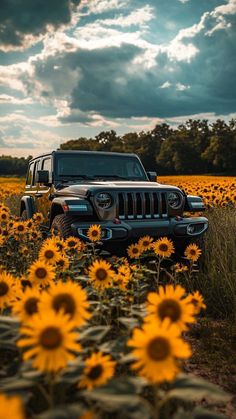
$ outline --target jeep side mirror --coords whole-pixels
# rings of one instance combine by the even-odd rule
[[[49,181],[49,171],[45,170],[38,170],[36,174],[36,183],[40,183],[45,185],[49,185],[50,184]]]
[[[156,182],[157,180],[157,173],[155,172],[149,172],[151,171],[147,172],[148,177],[151,182]]]

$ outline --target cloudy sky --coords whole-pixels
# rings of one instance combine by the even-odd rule
[[[44,0],[1,0],[0,25],[0,154],[25,156],[57,148],[61,142],[81,136],[93,136],[104,130],[114,129],[119,133],[152,129],[158,122],[166,122],[174,126],[189,118],[206,118],[212,121],[219,117],[229,120],[236,115],[236,0]]]

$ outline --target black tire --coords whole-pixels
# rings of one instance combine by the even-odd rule
[[[24,209],[21,214],[21,219],[22,221],[26,221],[28,218],[26,209]]]
[[[69,237],[74,235],[71,228],[71,224],[76,220],[72,217],[68,216],[64,214],[61,214],[54,217],[51,227],[51,229],[54,233],[55,234],[65,239]]]

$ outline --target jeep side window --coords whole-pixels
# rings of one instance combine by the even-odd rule
[[[33,177],[33,173],[34,163],[33,161],[29,166],[28,171],[26,182],[26,186],[31,186]]]
[[[35,186],[36,184],[36,174],[39,169],[39,165],[40,161],[41,160],[36,161],[34,168],[33,175],[33,179],[32,186]]]
[[[46,170],[49,171],[49,175],[51,172],[51,158],[47,158],[43,160],[42,166],[42,170]]]

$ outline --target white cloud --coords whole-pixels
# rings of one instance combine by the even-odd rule
[[[26,83],[26,82],[29,78],[33,76],[33,69],[32,65],[28,62],[21,62],[21,63],[9,65],[7,66],[0,66],[0,85],[6,86],[12,89],[20,91],[25,94],[27,94]]]
[[[133,25],[142,25],[147,22],[154,18],[154,12],[153,8],[148,5],[133,11],[128,15],[124,16],[124,15],[117,16],[112,19],[104,19],[101,21],[97,21],[99,24],[107,26],[116,26],[125,27]]]
[[[217,14],[230,15],[236,13],[236,0],[229,0],[227,4],[219,6],[216,7],[214,11],[216,15]]]
[[[176,83],[176,90],[180,91],[184,91],[190,89],[190,85],[185,85],[180,83]]]
[[[121,0],[82,0],[80,5],[79,8],[81,10],[81,14],[89,14],[90,13],[98,14],[106,12],[110,10],[116,9],[120,9],[126,6],[127,5],[127,1]],[[83,11],[84,8],[88,8],[88,13],[84,12]]]
[[[22,99],[12,96],[4,94],[3,94],[1,95],[0,96],[0,104],[6,104],[23,105],[28,105],[33,103],[33,100],[30,98],[26,98]]]
[[[168,81],[164,82],[160,87],[159,85],[159,88],[164,89],[171,87],[172,84]]]

